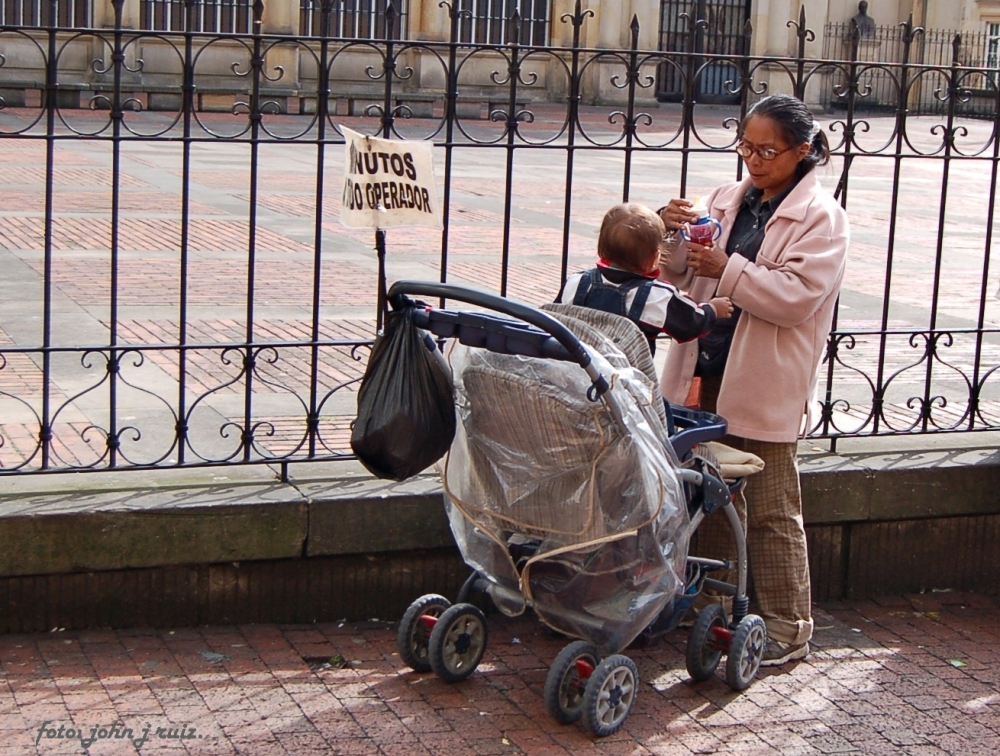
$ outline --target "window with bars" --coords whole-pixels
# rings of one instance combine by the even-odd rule
[[[502,44],[510,42],[510,20],[515,10],[519,13],[521,21],[520,44],[538,46],[548,44],[551,10],[551,0],[458,0],[460,9],[465,12],[459,23],[459,42],[466,43]]]
[[[223,33],[248,34],[252,31],[252,0],[197,0],[194,7],[194,16],[191,31]],[[181,32],[186,29],[186,7],[183,0],[140,0],[140,30],[147,31]]]
[[[42,27],[52,25],[51,3],[46,0],[0,0],[0,25],[23,27]],[[82,28],[91,27],[91,0],[68,0],[57,4],[56,11],[55,26],[65,28]]]
[[[385,12],[389,0],[332,0],[330,15],[330,24],[328,36],[349,39],[381,39],[386,37]],[[321,36],[323,32],[322,0],[300,0],[300,35],[305,36]],[[404,0],[392,0],[397,14],[395,37],[401,39],[407,36],[408,3]]]
[[[986,54],[984,63],[985,67],[995,69],[1000,67],[1000,22],[991,22],[986,24],[987,30],[987,37]]]

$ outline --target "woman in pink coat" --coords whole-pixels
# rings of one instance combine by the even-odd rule
[[[797,442],[804,428],[844,272],[850,230],[845,212],[818,182],[813,168],[828,162],[831,153],[825,136],[802,101],[788,95],[772,95],[757,102],[744,119],[737,149],[750,175],[744,181],[719,187],[708,198],[709,213],[723,224],[721,236],[709,247],[669,238],[661,274],[699,302],[717,296],[730,297],[736,307],[732,316],[696,342],[672,345],[662,377],[663,395],[673,403],[684,404],[696,376],[701,383],[700,407],[720,413],[729,423],[729,443],[764,458],[765,470],[749,479],[745,492],[748,553],[759,614],[764,618],[770,639],[761,664],[773,666],[807,656],[812,630],[809,574],[796,454]],[[698,530],[699,553],[719,557],[718,548],[727,549],[725,529],[711,518]],[[659,213],[672,234],[697,218],[688,200],[674,199]]]

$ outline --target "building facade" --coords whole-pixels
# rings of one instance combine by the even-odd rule
[[[247,45],[225,35],[253,33],[257,12],[263,34],[296,36],[306,40],[272,45],[267,50],[267,68],[281,74],[267,80],[267,90],[279,107],[306,111],[315,106],[316,66],[309,41],[323,35],[324,9],[329,13],[328,36],[360,40],[383,37],[386,32],[386,0],[265,0],[256,7],[248,0],[55,0],[57,27],[114,28],[119,7],[121,27],[129,31],[125,75],[145,108],[174,109],[180,102],[176,79],[183,65],[183,40],[170,34],[186,30],[220,35],[217,40],[195,39],[197,108],[228,110],[245,84],[234,71],[247,70],[251,55]],[[779,58],[796,55],[803,42],[805,58],[842,58],[846,25],[859,10],[856,0],[580,0],[581,9],[588,17],[579,29],[581,47],[615,50],[628,49],[633,42],[633,18],[638,21],[638,49]],[[577,0],[453,0],[461,16],[453,20],[451,6],[436,0],[396,0],[394,34],[405,40],[444,44],[454,38],[464,44],[504,44],[511,40],[510,14],[519,11],[521,44],[569,47],[576,28],[565,19],[573,15]],[[981,51],[967,54],[964,64],[996,66],[1000,19],[1000,0],[869,0],[867,14],[883,36],[912,16],[915,26],[982,36]],[[106,87],[112,50],[108,35],[75,37],[60,33],[59,96],[62,107],[85,106]],[[13,33],[0,33],[0,95],[8,106],[31,101],[45,84],[45,47]],[[348,44],[330,72],[332,94],[341,109],[356,113],[377,100],[379,87],[367,73],[379,53],[368,46]],[[444,91],[443,68],[431,56],[414,49],[400,61],[414,72],[399,89],[412,92],[409,108],[431,112],[434,94]],[[494,76],[504,56],[486,51],[464,64],[461,84],[470,109],[504,95]],[[521,89],[529,100],[558,99],[566,95],[565,77],[558,75],[568,56],[558,53],[535,63],[537,77]],[[0,24],[9,27],[42,27],[51,24],[53,0],[10,0],[0,5]],[[583,78],[583,102],[617,103],[625,95],[613,82],[617,62],[597,61]],[[662,63],[648,67],[658,86],[641,92],[645,103],[681,97],[678,70]],[[698,95],[702,102],[726,101],[734,67],[721,65],[704,69]],[[814,77],[806,91],[807,100],[819,107],[829,102],[830,77]],[[861,59],[869,61],[896,54],[882,38],[862,40]],[[684,15],[706,19],[703,33],[693,33]],[[800,37],[797,25],[803,11],[812,36]],[[769,81],[766,65],[755,72],[755,81]],[[748,39],[745,32],[747,20],[754,30]],[[130,32],[149,32],[156,36],[132,36]]]

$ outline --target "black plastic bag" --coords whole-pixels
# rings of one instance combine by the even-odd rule
[[[420,472],[441,458],[451,446],[456,428],[453,382],[450,369],[430,335],[414,326],[411,307],[388,314],[384,332],[375,342],[358,394],[358,415],[352,432],[351,447],[363,465],[378,478],[403,480]]]

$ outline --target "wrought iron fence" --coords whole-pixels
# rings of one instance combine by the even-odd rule
[[[356,389],[375,330],[377,282],[384,273],[467,282],[537,303],[553,297],[570,267],[590,263],[600,217],[608,206],[625,198],[650,204],[704,191],[742,170],[734,151],[737,123],[754,99],[777,89],[803,95],[830,77],[840,77],[835,113],[819,118],[834,144],[835,165],[825,176],[853,220],[850,269],[822,371],[821,411],[810,435],[818,438],[1000,430],[1000,319],[992,254],[1000,151],[997,87],[988,70],[963,64],[956,44],[947,65],[915,64],[908,52],[923,31],[905,23],[901,62],[862,63],[856,35],[846,59],[808,59],[806,16],[789,23],[798,36],[798,54],[784,58],[639,50],[639,20],[633,19],[630,49],[585,49],[579,39],[592,14],[580,6],[560,20],[574,31],[568,47],[523,44],[519,13],[511,17],[511,38],[501,46],[461,42],[462,6],[451,6],[452,42],[401,42],[394,6],[386,9],[385,37],[376,41],[262,34],[263,2],[255,2],[251,35],[210,35],[190,20],[180,33],[135,32],[122,28],[119,0],[115,27],[81,34],[106,53],[91,66],[98,80],[82,109],[67,108],[63,99],[73,76],[65,51],[78,42],[51,25],[35,36],[10,25],[0,28],[0,57],[18,44],[43,59],[46,76],[39,103],[0,107],[0,157],[6,168],[0,224],[4,312],[0,325],[0,459],[2,474],[349,459],[348,436]],[[433,141],[440,156],[444,232],[390,234],[388,261],[371,253],[371,239],[337,225],[341,122],[368,133]],[[889,116],[862,116],[867,70],[886,70],[900,95]],[[178,63],[153,110],[155,90],[141,90],[145,56],[135,50],[140,41],[145,52],[154,41]],[[739,103],[729,108],[699,103],[700,79],[713,66],[728,66]],[[680,77],[684,97],[678,105],[654,109],[655,71],[665,64]],[[937,80],[941,116],[915,117],[906,102],[918,81]],[[993,98],[992,122],[962,119],[973,81]],[[564,95],[544,103],[546,79]],[[702,22],[687,21],[687,51]],[[341,89],[349,73],[369,88]],[[586,106],[600,91],[614,106]],[[334,2],[319,5],[329,30]]]
[[[958,105],[958,114],[992,118],[994,111],[992,94],[997,82],[997,36],[988,32],[964,33],[941,29],[927,29],[909,39],[907,25],[875,26],[871,33],[854,39],[852,22],[826,24],[823,56],[832,59],[848,60],[856,47],[857,60],[863,64],[859,72],[866,96],[858,100],[857,107],[867,112],[894,110],[899,106],[900,88],[893,73],[903,64],[923,64],[944,71],[955,59],[960,67],[980,70],[967,75],[963,81],[964,95]],[[947,113],[947,100],[936,95],[947,87],[947,82],[941,73],[929,73],[913,82],[907,97],[911,115]],[[828,106],[838,106],[837,89],[846,83],[847,72],[840,72],[831,78],[825,101]],[[896,68],[886,67],[880,64],[897,64]]]

